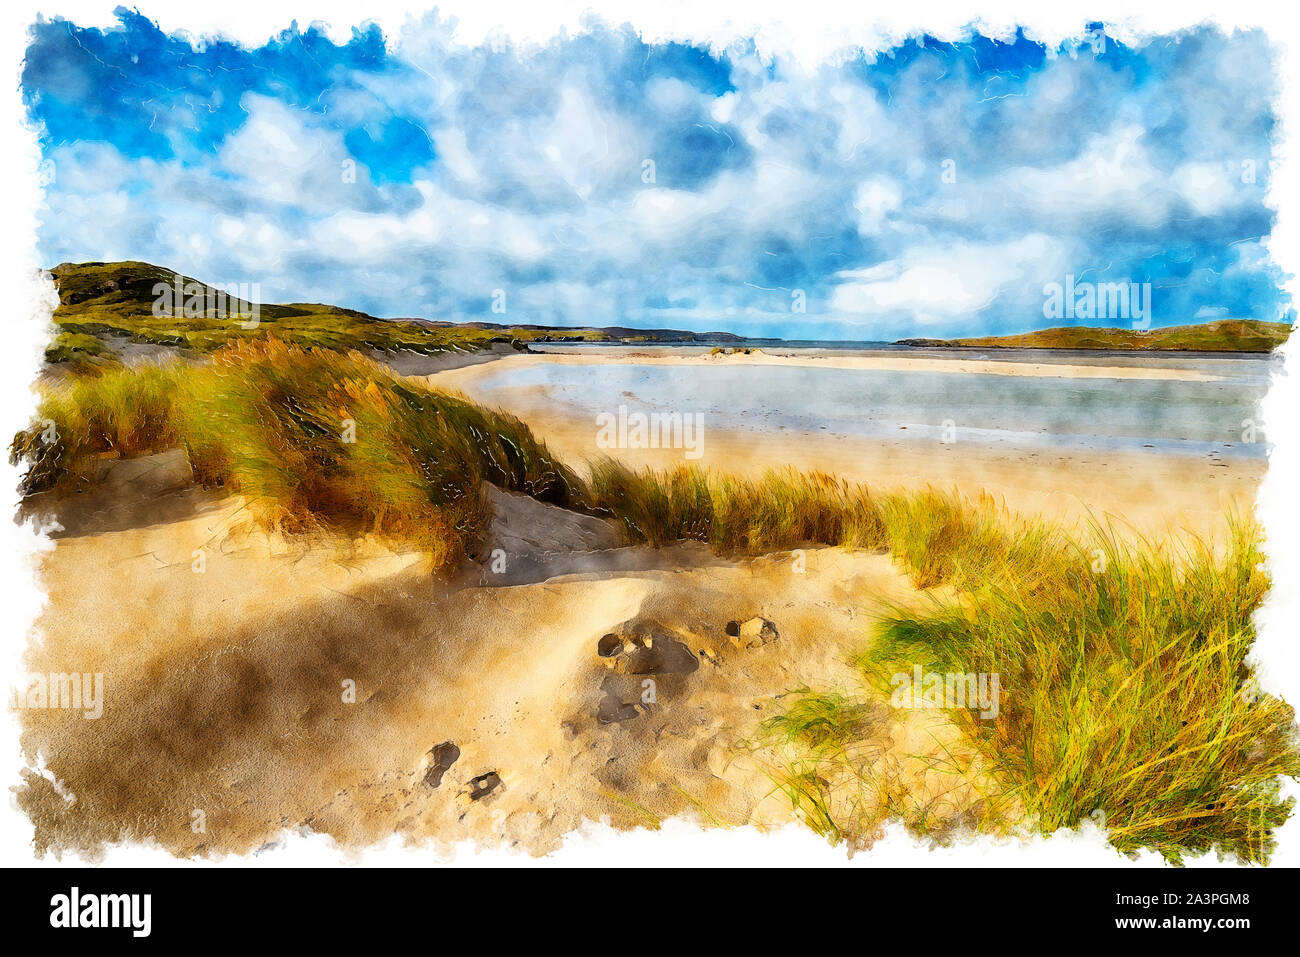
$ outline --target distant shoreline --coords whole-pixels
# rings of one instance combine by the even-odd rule
[[[720,364],[788,366],[885,371],[918,371],[1060,378],[1166,379],[1190,381],[1219,381],[1222,377],[1205,370],[1159,366],[1078,364],[1042,361],[1017,361],[1012,357],[969,358],[921,355],[905,350],[879,350],[882,354],[851,355],[813,354],[801,355],[752,347],[748,351],[711,354],[703,350],[692,353],[683,352],[681,346],[652,345],[643,347],[610,344],[599,347],[585,346],[569,351],[534,349],[508,357],[513,364],[530,365],[542,362],[573,364],[622,363],[688,365],[713,365]]]
[[[508,350],[541,352],[567,348],[659,347],[733,352],[738,349],[780,350],[861,351],[948,354],[961,350],[1070,354],[1205,357],[1259,356],[1269,354],[1286,340],[1291,330],[1287,324],[1235,318],[1145,331],[1118,328],[1062,327],[1015,335],[964,339],[912,339],[858,342],[748,338],[732,333],[621,326],[545,326],[532,323],[456,322],[419,318],[379,318],[354,309],[320,303],[251,303],[162,267],[139,261],[63,263],[50,270],[61,297],[53,315],[56,334],[45,350],[46,366],[68,369],[162,357],[169,352],[198,357],[235,340],[271,337],[306,347],[378,353],[398,371],[424,375],[463,361],[452,356]],[[186,289],[183,312],[175,315],[176,300],[159,312],[156,292],[159,287]]]
[[[1139,450],[993,447],[971,442],[949,445],[914,440],[758,428],[752,430],[711,427],[699,465],[752,476],[785,465],[837,475],[881,489],[911,488],[921,484],[977,496],[986,492],[1020,512],[1085,523],[1092,517],[1112,515],[1145,534],[1214,534],[1220,530],[1225,505],[1249,510],[1267,467],[1266,460]],[[582,355],[529,353],[433,374],[422,381],[435,388],[460,392],[474,401],[518,415],[551,449],[569,462],[593,461],[611,453],[634,467],[672,468],[684,463],[680,450],[657,449],[608,451],[595,445],[595,429],[588,417],[555,398],[545,386],[484,387],[486,378],[539,365],[792,366],[822,368],[934,370],[962,374],[1038,375],[1065,378],[1154,378],[1170,380],[1219,377],[1184,369],[1057,365],[917,357],[902,351],[893,357],[824,357],[777,356],[759,352],[711,356],[682,354],[676,346],[622,350],[615,354],[584,347]],[[1178,508],[1170,510],[1170,496],[1176,496]],[[1100,469],[1107,475],[1104,482],[1095,481]]]
[[[1103,359],[1138,360],[1144,358],[1206,360],[1265,360],[1276,352],[1181,349],[1134,349],[1072,348],[1045,346],[989,346],[905,344],[901,342],[756,339],[744,339],[722,348],[729,354],[734,350],[753,350],[776,356],[782,352],[887,355],[946,359],[987,355],[991,361],[1014,362],[1036,357],[1048,361],[1075,358],[1092,362]],[[693,350],[704,353],[718,347],[710,343],[686,342],[566,341],[552,340],[529,343],[523,354],[594,354],[606,351],[640,349],[665,349],[675,353]]]

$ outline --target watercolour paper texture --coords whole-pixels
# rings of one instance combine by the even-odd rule
[[[706,863],[720,853],[812,863],[938,861],[1273,864],[1294,860],[1293,796],[1300,760],[1295,714],[1296,526],[1284,482],[1298,442],[1285,366],[1293,320],[1285,183],[1290,59],[1278,25],[1171,14],[1143,23],[1077,9],[1048,20],[972,8],[865,23],[838,7],[786,31],[789,9],[718,18],[676,9],[591,12],[395,7],[248,12],[106,11],[54,4],[25,15],[11,140],[29,224],[7,240],[28,297],[7,422],[15,512],[12,565],[10,843],[22,860],[179,860],[466,854],[556,862],[602,851]]]

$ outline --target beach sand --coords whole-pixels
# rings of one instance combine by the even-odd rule
[[[753,745],[761,722],[797,687],[828,688],[869,697],[863,748],[895,804],[915,809],[936,833],[980,819],[1001,785],[943,713],[890,709],[849,662],[867,647],[880,615],[925,599],[888,556],[825,548],[738,561],[718,559],[702,546],[628,547],[614,525],[492,490],[495,521],[478,557],[450,579],[431,576],[418,556],[366,542],[285,542],[245,527],[242,500],[193,486],[181,451],[110,464],[103,483],[65,501],[29,500],[31,512],[55,511],[64,527],[40,569],[50,599],[25,660],[29,674],[103,673],[105,701],[102,718],[62,709],[25,709],[22,742],[30,767],[15,797],[34,822],[36,850],[96,854],[112,843],[147,843],[184,856],[253,852],[300,828],[330,835],[346,848],[399,837],[437,849],[467,839],[543,854],[594,821],[632,829],[682,814],[704,826],[780,826],[796,818],[773,778],[776,755]],[[745,473],[783,465],[820,469],[884,487],[955,487],[972,496],[984,490],[1019,510],[1069,522],[1112,513],[1143,533],[1217,532],[1227,507],[1249,510],[1264,463],[1184,460],[1165,455],[1017,454],[956,445],[850,440],[836,435],[710,431],[701,464]],[[574,464],[595,456],[594,431],[533,388],[492,394]],[[609,360],[520,356],[431,375],[426,381],[474,395],[479,376],[523,363]],[[728,622],[772,621],[778,637],[763,643],[731,638]],[[620,451],[636,464],[681,465],[680,450]]]
[[[368,542],[303,547],[240,529],[241,500],[197,490],[186,482],[183,455],[168,453],[133,462],[63,511],[67,530],[41,568],[50,602],[27,660],[28,673],[103,673],[104,714],[89,720],[78,710],[25,710],[22,743],[33,767],[16,798],[34,821],[37,851],[97,853],[109,844],[145,842],[184,856],[256,852],[288,830],[307,828],[355,848],[397,835],[438,848],[466,838],[543,854],[592,821],[640,828],[680,814],[709,826],[778,826],[793,821],[791,806],[767,774],[770,758],[746,749],[759,724],[791,689],[806,686],[861,689],[849,660],[866,645],[873,621],[891,604],[918,600],[918,594],[887,556],[812,548],[797,569],[788,553],[735,562],[719,560],[700,545],[658,550],[624,547],[615,526],[495,491],[496,518],[485,549],[501,547],[508,557],[501,578],[477,564],[450,582],[431,577],[417,559]],[[935,823],[968,821],[998,784],[941,712],[895,711],[881,705],[869,715],[879,772]],[[727,623],[757,616],[773,621],[778,637],[756,645],[727,636]],[[612,633],[625,651],[604,658],[600,642]],[[457,755],[441,775],[429,771]]]
[[[831,473],[882,489],[952,488],[973,497],[986,493],[1018,512],[1069,525],[1096,521],[1113,523],[1119,531],[1155,537],[1221,534],[1227,513],[1250,514],[1267,466],[1265,460],[1172,454],[1149,449],[1139,453],[1113,450],[1001,449],[971,443],[861,437],[774,429],[734,430],[710,426],[694,464],[747,475],[786,466]],[[1018,363],[951,359],[774,357],[761,354],[666,356],[660,351],[616,355],[520,355],[496,363],[446,371],[423,379],[433,386],[460,391],[476,401],[501,407],[521,418],[560,455],[575,464],[613,455],[637,467],[673,467],[689,463],[680,449],[603,449],[596,445],[596,422],[552,398],[544,387],[481,388],[482,379],[506,369],[551,363],[588,365],[612,362],[695,365],[709,363],[826,365],[837,368],[932,370],[988,374],[1021,375],[1146,377],[1154,374],[1175,378],[1198,375],[1190,370]]]
[[[828,351],[802,350],[796,353],[752,348],[747,352],[714,353],[690,347],[646,347],[604,347],[579,353],[547,350],[509,357],[520,367],[540,363],[584,365],[606,363],[626,363],[680,366],[726,364],[879,371],[975,373],[1027,377],[1071,378],[1146,379],[1193,381],[1220,381],[1225,377],[1206,370],[1158,365],[1101,364],[1104,360],[1065,362],[1039,362],[979,357],[940,357],[904,354],[890,355],[840,355]]]

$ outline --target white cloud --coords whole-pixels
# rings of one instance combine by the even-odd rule
[[[1245,194],[1235,190],[1236,182],[1226,163],[1189,163],[1178,166],[1170,179],[1175,192],[1200,216],[1212,216],[1227,209]]]
[[[1203,64],[1141,85],[1089,57],[1051,59],[1016,88],[1012,79],[977,74],[966,59],[916,61],[890,77],[887,93],[864,79],[858,64],[810,69],[733,50],[730,91],[714,97],[689,76],[654,76],[641,62],[621,63],[616,42],[601,56],[566,57],[563,46],[492,54],[455,45],[442,28],[406,34],[394,52],[418,67],[374,72],[339,67],[338,82],[303,111],[274,97],[248,93],[239,101],[248,118],[210,154],[206,142],[177,159],[130,159],[105,142],[78,142],[49,149],[57,172],[44,234],[55,259],[145,258],[217,281],[263,279],[263,291],[291,298],[329,299],[391,314],[459,318],[494,287],[508,288],[520,320],[584,323],[596,315],[668,324],[670,316],[715,329],[723,317],[790,325],[880,320],[903,333],[912,322],[977,324],[1041,295],[1042,284],[1075,272],[1135,269],[1183,240],[1191,216],[1219,221],[1196,224],[1191,256],[1211,248],[1220,257],[1179,289],[1216,290],[1216,304],[1268,281],[1270,262],[1260,246],[1236,245],[1237,258],[1224,265],[1226,244],[1262,232],[1262,188],[1240,184],[1240,162],[1253,156],[1264,179],[1268,157],[1265,107],[1240,95],[1258,82],[1244,71],[1260,48],[1247,43],[1225,69]],[[428,131],[437,158],[413,171],[398,164],[376,183],[359,164],[355,184],[340,176],[349,130],[397,116]],[[809,313],[790,315],[788,288],[807,288]],[[957,183],[942,183],[940,162],[956,159]],[[642,160],[657,161],[658,182],[642,182]],[[1211,80],[1230,92],[1197,93]]]
[[[551,172],[570,186],[579,199],[587,200],[596,187],[617,179],[632,181],[634,171],[639,173],[641,158],[629,146],[637,138],[623,121],[604,108],[579,86],[568,84],[561,90],[559,109],[539,126],[541,153],[551,163]]]
[[[1064,260],[1059,242],[1041,234],[1032,234],[1010,242],[984,245],[964,243],[948,245],[911,248],[903,257],[867,269],[840,271],[830,305],[834,311],[867,315],[886,315],[905,311],[914,314],[919,322],[932,322],[970,314],[990,304],[1003,288],[1014,283],[1025,285],[1039,284],[1060,272]]]
[[[1016,211],[1039,219],[1074,224],[1087,219],[1108,218],[1140,225],[1156,225],[1187,209],[1200,216],[1215,216],[1238,205],[1259,199],[1249,191],[1236,189],[1233,174],[1226,162],[1187,162],[1170,169],[1162,168],[1143,141],[1147,134],[1141,126],[1126,123],[1089,139],[1083,152],[1069,161],[1046,167],[1021,166],[969,186],[965,191],[967,213],[994,215],[993,210]]]
[[[886,217],[900,208],[902,199],[898,183],[884,176],[863,181],[858,187],[854,196],[854,205],[859,213],[858,230],[866,236],[881,232]]]
[[[309,127],[301,114],[272,98],[255,94],[244,94],[240,103],[249,115],[246,122],[225,140],[218,154],[218,166],[241,179],[247,196],[266,202],[319,203],[327,168],[334,183],[344,185],[339,166],[349,155],[338,133]]]
[[[444,127],[433,134],[435,149],[442,165],[466,187],[477,189],[484,184],[484,178],[477,163],[468,146],[464,130],[456,127]]]

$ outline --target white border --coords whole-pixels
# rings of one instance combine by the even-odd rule
[[[599,4],[570,0],[458,0],[438,4],[440,15],[458,18],[457,40],[473,43],[493,33],[506,33],[518,42],[544,42],[561,29],[578,33],[589,10],[609,24],[631,23],[647,40],[686,39],[723,46],[736,36],[753,35],[763,53],[781,52],[809,64],[860,44],[869,47],[919,31],[956,39],[972,23],[988,34],[1005,35],[1018,23],[1036,40],[1052,43],[1080,35],[1086,22],[1101,20],[1118,39],[1169,32],[1210,21],[1225,29],[1258,27],[1268,31],[1282,69],[1278,110],[1287,139],[1278,151],[1269,196],[1280,217],[1268,245],[1273,258],[1290,275],[1300,271],[1300,169],[1294,144],[1300,121],[1300,89],[1295,54],[1300,18],[1293,6],[1176,0],[1142,4],[1067,0],[1049,5],[1031,0],[944,0],[883,6],[854,0],[732,0],[725,4],[686,0],[608,0]],[[571,836],[562,850],[542,860],[504,851],[457,850],[454,863],[465,865],[674,865],[686,864],[866,866],[1025,866],[1108,867],[1127,863],[1095,833],[1057,835],[1027,843],[984,840],[932,851],[896,828],[872,849],[851,859],[798,826],[770,835],[748,829],[708,832],[675,820],[658,832],[618,832],[597,826]],[[0,233],[0,288],[9,293],[0,358],[0,436],[6,439],[28,422],[35,403],[30,392],[46,337],[41,303],[50,290],[39,281],[35,250],[40,158],[34,135],[26,127],[18,83],[28,30],[38,13],[63,16],[82,26],[111,26],[117,0],[107,2],[9,0],[0,14],[0,76],[6,81],[0,109],[0,177],[5,195],[6,226]],[[1264,413],[1276,451],[1258,504],[1276,585],[1262,613],[1255,655],[1265,688],[1300,706],[1300,644],[1294,639],[1300,618],[1300,453],[1300,385],[1283,375],[1269,394]],[[354,24],[373,19],[392,37],[409,17],[426,11],[420,0],[233,0],[211,5],[140,0],[141,11],[167,31],[184,30],[195,36],[216,34],[258,45],[296,20],[300,26],[323,20],[334,39],[345,40]],[[443,861],[431,851],[400,848],[397,841],[346,856],[322,835],[291,835],[276,852],[212,863],[179,861],[164,851],[139,847],[110,849],[102,863],[121,866],[286,866],[351,864],[416,867]],[[0,663],[5,689],[18,672],[29,629],[43,602],[34,580],[32,558],[43,545],[35,534],[0,517],[0,588],[5,608]],[[75,858],[34,860],[30,842],[33,829],[10,795],[0,816],[0,864],[50,867],[83,862]],[[16,716],[3,715],[2,782],[7,792],[21,769]],[[1281,832],[1273,867],[1300,865],[1300,812]],[[0,464],[0,498],[15,504],[16,469]],[[1147,853],[1135,865],[1162,866],[1158,855]],[[1208,854],[1188,866],[1217,866],[1220,861]],[[1285,350],[1289,367],[1300,349],[1294,340]],[[1300,280],[1291,280],[1286,288],[1295,297]]]

